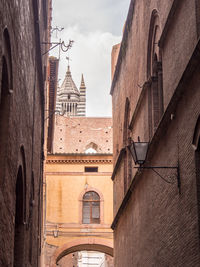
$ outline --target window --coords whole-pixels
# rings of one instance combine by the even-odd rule
[[[86,146],[85,151],[86,155],[88,153],[97,153],[98,152],[98,148],[97,144],[96,144],[93,142],[90,143]]]
[[[149,36],[148,44],[147,59],[147,78],[149,82],[148,96],[148,100],[149,134],[149,138],[151,139],[156,130],[163,113],[163,83],[162,60],[162,51],[158,45],[160,38],[161,33],[160,26],[159,16],[157,11],[153,10],[150,23]]]
[[[7,146],[9,130],[10,105],[12,92],[13,92],[12,73],[11,47],[9,34],[7,29],[5,29],[3,35],[4,39],[3,46],[4,53],[0,61],[1,61],[2,65],[2,69],[0,75],[0,129],[0,167],[1,165],[0,172],[0,181],[2,181],[5,176],[6,163],[7,151]]]
[[[99,224],[100,222],[100,199],[99,195],[96,192],[92,191],[88,191],[90,192],[86,192],[83,197],[83,208],[82,213],[83,211],[82,218],[82,223],[85,224]]]
[[[98,167],[85,167],[85,172],[98,172]]]

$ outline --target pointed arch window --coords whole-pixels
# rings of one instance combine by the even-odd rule
[[[82,222],[84,224],[99,224],[100,222],[100,198],[98,194],[96,192],[92,191],[89,191],[85,193],[83,197]]]
[[[153,10],[150,23],[149,35],[147,59],[147,78],[149,82],[148,99],[149,127],[149,137],[152,137],[159,123],[161,117],[163,113],[163,85],[162,62],[162,55],[161,50],[158,45],[159,43],[161,32],[158,12],[155,10]]]
[[[5,175],[5,171],[6,165],[5,161],[7,152],[7,139],[9,131],[9,127],[10,107],[11,97],[13,90],[12,66],[11,45],[10,40],[9,33],[7,29],[5,29],[3,35],[3,55],[1,59],[2,69],[1,68],[0,81],[0,167],[1,165],[0,172],[0,184]]]

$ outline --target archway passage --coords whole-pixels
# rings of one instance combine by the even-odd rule
[[[74,252],[86,250],[87,251],[96,251],[104,253],[113,257],[113,243],[112,241],[93,238],[86,238],[82,240],[79,239],[69,243],[57,249],[52,257],[51,262],[51,267],[56,267],[59,260],[65,256],[71,253],[75,253]]]
[[[93,251],[78,251],[80,252],[75,252],[67,255],[57,262],[58,266],[63,267],[69,266],[72,267],[72,266],[77,267],[87,266],[96,267],[114,267],[114,261],[113,257],[101,252]]]

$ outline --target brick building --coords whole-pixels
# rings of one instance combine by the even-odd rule
[[[115,257],[114,262],[115,267],[136,266],[148,267],[153,266],[200,266],[200,193],[199,189],[200,177],[200,52],[200,8],[199,1],[193,0],[163,0],[132,0],[130,6],[113,79],[111,90],[113,105],[113,130],[114,134],[113,145],[114,169],[112,177],[114,184],[114,220],[113,220]],[[176,169],[156,169],[160,175],[151,169],[136,169],[129,151],[130,139],[137,141],[139,135],[141,141],[149,142],[149,148],[146,161],[143,167],[159,166],[170,167],[179,167],[179,176]],[[181,183],[178,188],[178,175]],[[168,181],[163,181],[162,177]]]
[[[41,240],[40,241],[42,211],[41,204],[42,204],[43,144],[44,102],[44,96],[46,61],[46,56],[42,56],[48,49],[48,45],[42,44],[42,42],[49,42],[49,34],[51,6],[51,1],[34,1],[0,0],[0,7],[0,108],[0,215],[0,266],[35,266],[40,266]]]

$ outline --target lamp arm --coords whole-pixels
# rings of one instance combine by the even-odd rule
[[[158,172],[153,168],[152,169],[153,173],[154,172],[162,179],[166,182],[170,184],[174,184],[175,183],[166,179]]]
[[[166,179],[157,171],[154,169],[176,169],[177,171],[177,184],[179,191],[180,194],[181,192],[181,184],[180,177],[179,164],[177,167],[161,166],[163,167],[159,166],[150,166],[152,167],[148,166],[144,167],[143,166],[135,167],[133,168],[142,169],[150,169],[160,177],[161,179],[170,184],[174,184],[175,182],[170,181]]]

